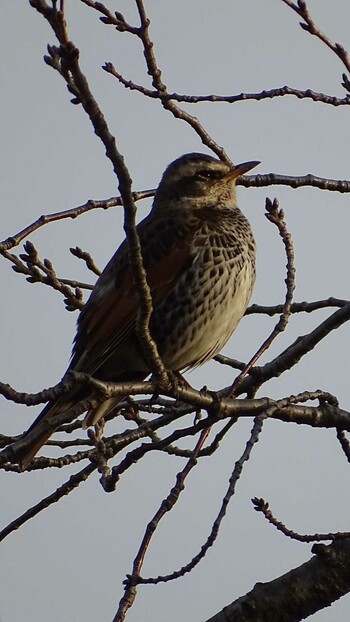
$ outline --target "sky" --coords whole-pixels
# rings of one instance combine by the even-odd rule
[[[347,492],[350,473],[332,430],[320,430],[269,420],[241,478],[216,543],[199,566],[189,576],[157,587],[141,587],[128,621],[157,622],[167,616],[168,622],[183,619],[205,620],[260,582],[269,581],[311,558],[311,546],[287,540],[254,511],[250,499],[256,496],[268,500],[275,515],[292,529],[304,532],[348,530],[349,502]],[[153,454],[123,475],[115,493],[105,494],[95,474],[77,490],[11,534],[1,545],[0,621],[14,622],[24,617],[28,620],[112,620],[144,528],[168,492],[183,462],[174,457]],[[62,78],[42,61],[48,43],[56,43],[44,19],[24,1],[5,4],[0,25],[2,108],[0,119],[1,147],[1,240],[17,232],[41,215],[75,207],[91,198],[102,199],[117,195],[117,180],[82,108],[72,105]],[[255,92],[287,85],[343,97],[342,63],[326,46],[300,28],[298,16],[280,0],[220,0],[215,4],[207,0],[145,0],[155,52],[169,91],[192,94]],[[129,168],[135,190],[155,188],[168,162],[189,151],[208,151],[191,128],[162,109],[158,102],[126,89],[100,67],[109,60],[125,78],[150,86],[139,41],[99,22],[98,14],[78,1],[65,0],[70,37],[81,51],[80,62]],[[233,105],[208,103],[183,107],[195,115],[235,162],[262,160],[256,172],[301,175],[309,173],[335,179],[348,179],[350,127],[347,106],[335,107],[289,97],[272,100],[242,102]],[[284,298],[285,258],[278,234],[264,216],[265,196],[278,198],[294,241],[297,273],[295,301],[348,297],[349,231],[350,221],[349,196],[312,189],[273,188],[238,189],[238,203],[251,222],[257,242],[257,280],[252,303],[279,304]],[[0,379],[20,391],[37,392],[58,382],[67,367],[77,314],[66,312],[60,295],[44,285],[30,285],[1,258],[2,297]],[[229,476],[248,439],[252,421],[248,418],[236,424],[218,451],[192,471],[180,502],[161,524],[146,559],[144,575],[166,574],[188,562],[198,551],[209,532],[227,486]],[[49,257],[60,276],[91,281],[91,276],[68,249],[76,245],[92,253],[101,269],[124,237],[120,207],[45,226],[30,237],[42,257]],[[348,330],[346,323],[287,373],[264,386],[259,394],[277,398],[320,388],[337,395],[341,408],[350,409],[347,348]],[[49,471],[19,474],[0,472],[2,527],[68,479],[68,471]],[[313,18],[327,35],[350,50],[348,1],[309,0],[308,5]],[[245,317],[223,353],[247,361],[274,326],[274,319]],[[266,362],[331,313],[322,310],[314,315],[297,315],[260,363]],[[20,407],[1,398],[2,433],[16,434],[27,428],[41,409]],[[221,388],[233,380],[231,371],[211,362],[187,376],[195,387]],[[333,622],[349,618],[350,600],[348,596],[311,618],[317,622]],[[132,0],[107,5],[122,12],[131,24],[137,17]],[[150,200],[138,203],[139,220],[150,210]]]

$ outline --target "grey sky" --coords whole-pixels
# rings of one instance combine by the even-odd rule
[[[310,546],[287,541],[254,511],[249,500],[256,495],[268,499],[275,514],[291,528],[303,532],[347,530],[349,469],[335,441],[335,433],[269,421],[240,482],[216,545],[192,574],[166,585],[141,588],[128,622],[156,622],[166,615],[168,622],[180,619],[204,620],[260,581],[267,581],[311,558]],[[114,494],[104,494],[96,475],[68,497],[31,521],[1,544],[0,617],[2,622],[82,620],[111,620],[145,526],[172,485],[181,460],[156,454],[124,474]],[[91,198],[103,199],[117,194],[116,178],[82,108],[71,105],[63,80],[41,60],[47,44],[56,42],[43,18],[25,2],[7,2],[1,13],[2,83],[1,146],[2,239],[18,231],[42,214],[71,208]],[[298,17],[279,0],[219,0],[146,1],[157,58],[170,91],[195,94],[252,92],[287,85],[345,96],[340,84],[343,66],[332,52],[298,27]],[[98,22],[98,15],[79,2],[66,2],[70,36],[81,51],[81,64],[129,166],[136,190],[155,187],[167,163],[187,151],[206,151],[193,131],[181,121],[176,121],[155,102],[125,89],[100,68],[109,59],[125,77],[149,86],[139,42]],[[187,106],[236,162],[260,159],[260,173],[313,174],[339,179],[349,178],[349,110],[285,97],[277,100],[234,104]],[[264,216],[265,196],[278,197],[294,240],[297,271],[296,301],[333,297],[348,298],[349,234],[350,219],[349,196],[311,190],[276,188],[239,190],[239,204],[252,223],[258,246],[258,278],[252,302],[279,303],[284,299],[285,257],[277,232]],[[45,286],[30,285],[2,259],[0,268],[2,282],[0,379],[19,390],[35,392],[56,383],[67,368],[77,315],[65,312],[60,296]],[[203,461],[191,474],[181,501],[161,525],[148,554],[143,574],[155,576],[180,567],[197,553],[211,528],[236,458],[240,456],[253,422],[240,421],[213,457]],[[102,268],[123,237],[121,209],[95,212],[43,228],[31,237],[42,257],[50,257],[59,275],[92,279],[67,249],[75,244],[91,252]],[[343,408],[349,408],[348,363],[348,328],[347,324],[302,360],[299,366],[262,389],[274,398],[320,387],[337,395]],[[1,472],[1,522],[3,526],[66,480],[69,473],[52,471],[18,475]],[[349,49],[350,4],[346,1],[309,0],[310,12],[323,31]],[[248,360],[273,326],[274,319],[246,317],[224,351],[239,360]],[[20,408],[2,399],[2,432],[20,433],[41,409]],[[261,361],[266,361],[329,313],[292,318],[287,331]],[[229,371],[211,362],[188,377],[195,386],[223,387],[232,379]],[[314,616],[316,622],[330,622],[349,619],[349,598],[344,598],[330,609]],[[108,4],[123,13],[132,23],[136,14],[131,0]],[[149,201],[138,203],[140,218],[148,212]]]

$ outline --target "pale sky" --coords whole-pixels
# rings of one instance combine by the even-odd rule
[[[311,546],[286,540],[254,510],[249,499],[264,496],[278,518],[300,533],[348,530],[349,503],[347,494],[350,472],[332,430],[318,430],[270,420],[243,474],[217,541],[200,565],[184,578],[156,587],[140,587],[135,604],[127,618],[128,622],[156,622],[183,619],[203,621],[260,582],[269,581],[311,558]],[[183,463],[179,458],[156,454],[148,456],[123,476],[115,493],[105,494],[96,474],[65,499],[35,517],[1,543],[0,622],[84,620],[112,621],[145,526],[171,487]],[[2,238],[12,235],[41,215],[118,194],[113,170],[81,107],[72,105],[63,80],[41,60],[54,37],[44,19],[26,2],[12,2],[3,7],[0,28],[2,53],[1,182]],[[201,94],[235,94],[285,86],[307,88],[343,98],[341,80],[344,67],[332,52],[298,26],[299,18],[280,0],[216,1],[202,0],[145,0],[157,57],[170,92]],[[81,52],[81,65],[129,167],[136,191],[156,187],[167,163],[190,150],[208,152],[191,128],[162,109],[158,102],[126,90],[100,67],[110,60],[125,78],[150,86],[139,41],[99,22],[98,14],[79,2],[66,0],[69,35]],[[349,179],[349,109],[288,97],[258,102],[185,106],[235,161],[262,160],[256,172],[301,175],[309,173],[336,179]],[[278,186],[261,189],[238,189],[239,205],[251,222],[258,245],[258,275],[252,302],[269,305],[284,301],[285,258],[278,234],[264,216],[265,197],[278,197],[294,240],[297,272],[296,301],[349,296],[348,274],[350,213],[348,196],[309,188],[296,190]],[[21,391],[36,392],[58,383],[67,367],[77,314],[65,312],[61,295],[42,285],[29,285],[3,258],[0,262],[2,284],[0,380]],[[253,422],[249,418],[236,424],[213,457],[202,460],[190,476],[179,504],[162,522],[147,556],[143,576],[156,576],[182,567],[197,553],[210,531],[236,460],[240,457]],[[118,209],[93,212],[71,221],[67,220],[42,228],[30,237],[43,257],[50,258],[60,276],[92,281],[83,264],[69,254],[69,247],[77,245],[92,253],[101,269],[123,239],[122,212]],[[319,387],[336,395],[343,409],[350,408],[347,349],[349,328],[345,324],[284,376],[265,385],[259,394],[279,398]],[[20,474],[1,473],[1,523],[2,527],[64,482],[77,468]],[[348,1],[308,0],[309,10],[324,33],[350,50],[350,5]],[[248,360],[273,327],[276,318],[245,318],[223,352],[240,360]],[[259,363],[266,362],[332,312],[328,310],[312,315],[293,316],[287,330]],[[27,427],[41,409],[20,407],[2,399],[2,433],[18,433]],[[195,387],[220,388],[233,380],[230,371],[212,362],[187,377]],[[336,622],[350,618],[350,601],[348,596],[312,618],[317,622]],[[122,12],[130,23],[136,20],[133,1],[125,0],[107,5]],[[150,201],[138,203],[140,219],[149,211]]]

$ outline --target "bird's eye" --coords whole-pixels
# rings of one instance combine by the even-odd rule
[[[195,177],[199,179],[219,179],[221,176],[221,172],[216,170],[206,169],[202,169],[196,173]]]

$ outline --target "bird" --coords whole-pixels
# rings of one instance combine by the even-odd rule
[[[236,194],[236,182],[239,177],[258,165],[260,161],[252,161],[231,165],[210,155],[199,153],[190,153],[181,156],[168,165],[156,190],[150,213],[137,226],[144,268],[152,298],[153,310],[150,318],[149,329],[165,368],[176,373],[193,369],[211,359],[223,348],[246,311],[254,285],[256,269],[256,245],[249,222],[237,205]],[[88,374],[101,381],[128,382],[144,380],[151,373],[136,333],[138,300],[129,263],[128,246],[125,239],[102,272],[79,316],[69,369]],[[54,431],[50,426],[44,427],[43,432],[30,443],[32,432],[44,420],[66,411],[79,401],[92,395],[92,389],[78,384],[70,392],[49,401],[22,438],[28,442],[18,459],[22,469],[26,468]],[[108,399],[87,413],[83,427],[95,425],[122,400],[118,397]]]

